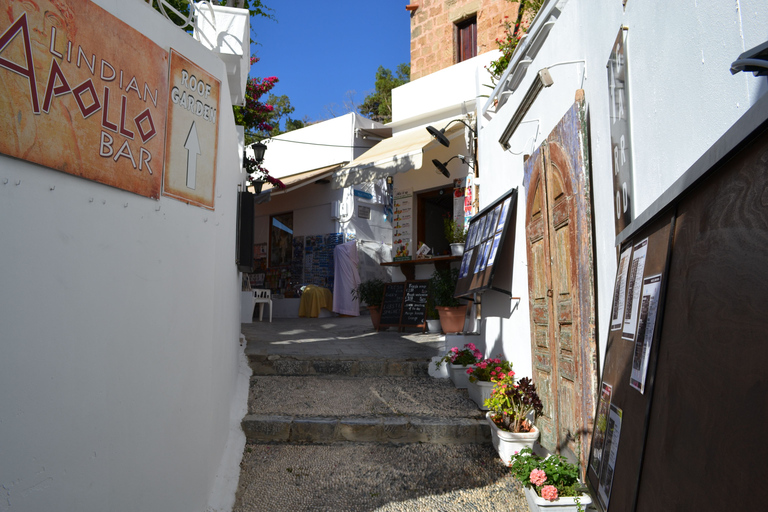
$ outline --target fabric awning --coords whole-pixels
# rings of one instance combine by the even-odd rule
[[[274,187],[268,183],[263,184],[261,195],[268,192],[272,195],[287,193],[322,179],[329,179],[333,173],[349,162],[342,162],[309,171],[303,172],[280,178],[280,179],[286,186],[285,190]],[[249,187],[250,191],[254,187]]]
[[[361,183],[373,181],[400,172],[404,172],[421,168],[423,153],[435,145],[439,145],[424,127],[415,130],[393,136],[380,142],[375,146],[340,170],[333,174],[332,183],[333,188],[337,189]],[[449,138],[454,134],[465,129],[460,122],[448,127],[446,134]]]

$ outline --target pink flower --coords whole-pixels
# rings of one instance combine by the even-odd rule
[[[530,474],[530,481],[536,486],[541,486],[545,482],[547,477],[545,471],[538,469],[533,469]]]
[[[473,351],[477,350],[476,349],[476,345],[472,343],[470,343],[465,346],[470,350]]]
[[[481,351],[475,350],[473,353],[474,356],[478,359],[482,358],[483,355]]]
[[[548,485],[541,488],[541,497],[549,501],[553,501],[558,499],[558,495],[557,488],[551,485]]]
[[[454,353],[458,353],[459,351],[458,347],[454,347],[449,350]]]
[[[493,361],[494,363],[499,364],[501,363],[501,360],[498,358],[494,358]]]
[[[496,372],[501,372],[502,370],[502,368],[501,367],[497,367],[495,368]]]
[[[466,373],[469,375],[471,375],[473,373],[473,369],[469,369],[465,371],[467,372]]]
[[[491,371],[490,374],[490,375],[495,376],[496,374],[496,372],[495,371]]]

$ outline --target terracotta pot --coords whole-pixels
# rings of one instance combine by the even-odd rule
[[[438,312],[443,332],[447,334],[452,333],[458,333],[463,331],[464,324],[467,305],[466,304],[456,307],[435,306]]]
[[[381,310],[379,306],[368,306],[372,322],[374,329],[378,331],[380,327]]]

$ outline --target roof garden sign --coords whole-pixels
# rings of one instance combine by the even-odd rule
[[[632,170],[630,138],[629,104],[626,51],[625,53],[626,31],[622,26],[615,41],[607,64],[610,105],[610,131],[613,165],[615,234],[617,235],[632,221]]]
[[[168,53],[149,39],[89,0],[0,0],[0,152],[27,161],[152,198],[159,198],[165,149],[163,132],[166,122],[168,91]]]
[[[170,81],[168,121],[166,139],[166,156],[163,186],[163,194],[205,208],[214,209],[214,201],[218,128],[218,113],[221,84],[216,78],[172,49],[170,60]]]

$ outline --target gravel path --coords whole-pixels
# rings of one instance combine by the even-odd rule
[[[522,491],[490,445],[463,445],[459,447],[425,444],[412,444],[396,446],[367,443],[353,443],[342,445],[310,445],[250,444],[246,445],[237,500],[233,512],[280,511],[360,511],[394,512],[398,511],[495,512],[499,511],[526,512],[527,506]]]

